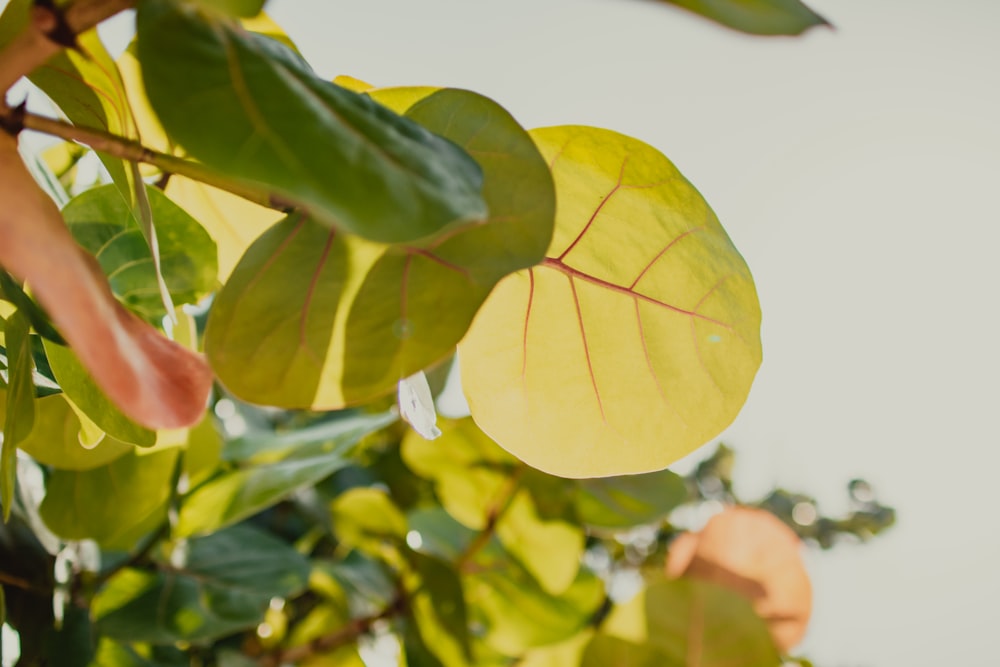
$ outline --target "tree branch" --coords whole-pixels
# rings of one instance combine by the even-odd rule
[[[263,206],[278,209],[292,208],[290,204],[262,189],[248,186],[212,171],[199,163],[152,150],[135,141],[103,131],[79,126],[59,120],[24,112],[17,108],[0,112],[0,124],[18,124],[25,129],[40,132],[85,145],[95,150],[126,160],[151,164],[164,172],[184,176],[226,191]]]
[[[46,2],[36,1],[30,11],[27,25],[0,52],[0,89],[5,97],[7,92],[21,77],[29,74],[63,49],[74,42],[77,35],[120,12],[135,5],[135,0],[79,0],[63,8],[57,8],[52,1]]]
[[[488,510],[485,525],[455,561],[455,568],[461,572],[465,572],[476,554],[487,545],[495,532],[497,525],[511,504],[519,488],[521,478],[527,468],[522,465],[515,470],[508,479],[492,506]]]

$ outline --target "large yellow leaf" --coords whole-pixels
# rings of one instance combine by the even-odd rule
[[[611,131],[567,125],[533,131],[532,136],[550,164],[556,184],[558,207],[555,235],[543,263],[505,278],[492,293],[460,346],[463,386],[475,421],[498,443],[533,467],[567,477],[606,476],[660,470],[716,435],[731,422],[744,402],[761,359],[759,305],[749,269],[703,198],[665,156],[646,144]]]

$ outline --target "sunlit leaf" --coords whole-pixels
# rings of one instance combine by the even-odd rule
[[[752,34],[763,35],[797,35],[814,26],[829,25],[824,18],[798,0],[661,0],[694,12],[733,29]]]
[[[756,613],[767,622],[776,645],[786,652],[799,643],[805,634],[812,607],[811,584],[801,556],[803,545],[795,532],[768,511],[756,508],[732,507],[712,517],[700,533],[685,533],[671,544],[667,565],[667,574],[674,577],[681,576],[714,583],[729,588],[750,600]]]
[[[137,7],[138,50],[147,94],[165,129],[192,155],[220,174],[302,206],[325,225],[384,242],[405,242],[430,236],[442,230],[483,220],[487,212],[480,191],[482,181],[479,168],[462,150],[368,99],[317,77],[300,57],[279,42],[241,29],[237,25],[167,0],[146,0]]]
[[[271,598],[292,596],[305,588],[309,569],[308,562],[289,545],[259,530],[241,526],[189,541],[186,558],[167,572],[146,572],[127,568],[115,576],[94,602],[93,612],[102,635],[125,640],[169,644],[179,641],[195,642],[209,640],[257,625],[263,618]]]
[[[85,446],[80,420],[63,395],[54,395],[41,398],[36,401],[36,422],[29,435],[17,445],[38,462],[63,470],[88,470],[102,466],[133,450],[132,446],[109,437],[103,437],[91,447]]]
[[[223,473],[200,486],[189,494],[182,503],[175,534],[181,536],[209,533],[242,520],[280,501],[298,489],[311,486],[350,463],[347,455],[352,447],[363,437],[388,423],[386,417],[371,420],[363,427],[340,431],[336,434],[320,433],[321,439],[294,447],[287,443],[280,449],[271,451],[261,462],[247,467]]]
[[[133,212],[111,185],[88,190],[70,201],[61,212],[76,241],[96,257],[108,279],[114,294],[128,306],[148,319],[161,319],[166,313],[160,294],[153,256]],[[162,274],[174,302],[178,304],[195,303],[216,288],[216,247],[208,235],[194,219],[157,189],[147,188],[151,212],[156,224]]]
[[[236,16],[245,17],[253,17],[260,13],[266,1],[267,0],[195,0],[197,4]]]
[[[778,667],[782,662],[771,640],[766,625],[756,615],[748,602],[736,593],[710,583],[685,580],[667,581],[657,580],[628,602],[616,606],[602,628],[603,635],[596,636],[585,653],[582,665],[586,667],[615,664],[625,667],[653,667],[657,665],[682,665],[686,667]],[[606,639],[609,634],[617,640]]]
[[[339,542],[346,546],[377,554],[383,543],[400,545],[405,541],[407,530],[406,518],[385,491],[369,487],[361,487],[348,490],[339,496],[331,503],[330,510],[335,534]]]
[[[93,539],[107,549],[130,550],[136,541],[166,518],[167,507],[178,451],[172,448],[143,455],[130,452],[103,466],[87,470],[54,470],[48,480],[46,495],[40,507],[41,517],[54,533],[67,540]]]
[[[0,448],[0,502],[3,508],[3,520],[9,520],[12,508],[17,476],[16,453],[18,444],[28,438],[33,428],[36,418],[35,393],[32,378],[33,365],[29,335],[30,326],[27,316],[19,310],[6,320],[4,327],[4,342],[7,360],[7,388],[4,394],[5,401],[2,444]]]
[[[650,146],[611,131],[569,125],[533,131],[532,135],[551,164],[560,202],[554,238],[542,265],[510,276],[495,288],[460,346],[463,387],[476,423],[494,440],[535,468],[568,477],[605,476],[659,470],[703,444],[729,424],[744,402],[761,358],[759,335],[760,311],[752,279],[744,262],[706,202],[665,157]]]
[[[676,507],[687,499],[687,491],[683,478],[668,470],[644,474],[581,480],[577,482],[576,509],[580,520],[592,529],[605,530],[622,529],[663,519]]]
[[[214,303],[206,334],[206,350],[221,381],[235,394],[247,401],[286,407],[326,409],[367,401],[395,390],[399,381],[448,357],[492,287],[502,276],[540,261],[551,237],[554,203],[551,176],[529,136],[504,109],[486,98],[466,91],[444,90],[431,93],[406,111],[407,115],[465,148],[480,162],[485,177],[484,194],[491,211],[490,221],[439,240],[433,247],[388,246],[333,232],[317,223],[295,214],[268,231],[251,246]]]
[[[203,421],[189,431],[186,444],[183,465],[183,471],[187,476],[189,486],[193,488],[211,476],[220,465],[223,442],[210,415],[206,415]]]
[[[414,574],[409,601],[411,611],[423,644],[444,667],[467,667],[471,660],[467,613],[462,584],[457,571],[445,561],[423,554],[410,552],[409,558]]]

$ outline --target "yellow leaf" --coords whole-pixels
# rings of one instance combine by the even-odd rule
[[[475,421],[503,447],[537,469],[566,477],[607,476],[660,470],[714,437],[733,420],[745,400],[761,359],[759,306],[750,271],[704,199],[664,155],[644,143],[607,130],[567,125],[533,131],[532,136],[551,166],[559,200],[555,232],[543,263],[508,277],[493,291],[460,347],[463,386]]]

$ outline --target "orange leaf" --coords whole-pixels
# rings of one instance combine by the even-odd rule
[[[97,262],[74,241],[54,204],[36,184],[19,156],[15,138],[0,132],[0,198],[4,209],[0,213],[0,264],[30,285],[32,291],[103,391],[127,416],[150,429],[177,428],[196,424],[204,413],[213,373],[202,357],[165,338],[159,331],[127,310],[115,299]]]
[[[801,543],[797,535],[774,515],[764,510],[742,507],[732,507],[713,517],[701,532],[683,534],[671,545],[666,570],[668,577],[685,576],[725,586],[750,599],[756,612],[768,625],[775,643],[782,651],[787,651],[801,641],[810,618],[812,602],[811,585],[800,554]]]

